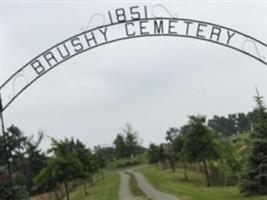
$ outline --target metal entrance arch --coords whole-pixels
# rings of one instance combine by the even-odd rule
[[[160,17],[148,16],[146,5],[141,9],[137,6],[133,6],[128,9],[130,13],[130,19],[125,16],[126,11],[122,8],[116,9],[114,13],[108,12],[109,23],[80,33],[60,42],[46,50],[31,60],[15,72],[6,80],[0,83],[0,120],[4,143],[7,135],[5,131],[3,116],[4,111],[27,89],[48,72],[68,60],[80,54],[92,49],[108,44],[130,39],[135,39],[143,37],[171,37],[186,38],[205,41],[237,51],[248,56],[267,66],[267,44],[251,36],[233,29],[223,26],[208,22],[191,19],[176,17],[170,13],[170,17]],[[7,159],[9,177],[12,179],[12,172],[9,163]],[[19,85],[15,85],[18,79],[22,79],[23,83]],[[5,145],[5,152],[10,153]],[[3,93],[5,96],[3,99]]]
[[[107,44],[130,39],[134,39],[142,37],[173,37],[188,38],[210,42],[222,46],[235,50],[248,56],[260,62],[265,65],[267,65],[267,44],[253,37],[230,28],[215,24],[198,20],[177,18],[144,18],[146,19],[130,20],[101,26],[88,30],[73,36],[51,47],[34,58],[18,70],[0,85],[0,93],[4,94],[11,91],[14,93],[9,95],[8,99],[2,99],[1,113],[3,113],[21,94],[41,77],[62,63],[78,55],[87,51]],[[24,84],[15,87],[16,81],[21,78],[24,79]]]

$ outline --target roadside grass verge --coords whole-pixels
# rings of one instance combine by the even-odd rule
[[[213,187],[207,188],[205,184],[205,178],[202,174],[197,172],[189,171],[188,175],[190,180],[188,182],[183,180],[183,169],[177,169],[176,172],[171,172],[171,170],[160,170],[152,166],[147,167],[140,170],[147,179],[152,186],[161,191],[167,193],[172,194],[176,196],[182,200],[266,200],[267,196],[260,196],[246,197],[239,193],[238,187]]]
[[[89,187],[88,188],[88,195],[84,196],[84,186],[79,187],[71,193],[70,198],[72,200],[118,200],[119,198],[119,193],[118,195],[119,187],[120,177],[117,171],[111,171],[113,172],[108,172],[105,174],[105,178],[101,180],[98,180],[93,186]]]

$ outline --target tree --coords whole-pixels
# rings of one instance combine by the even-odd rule
[[[252,145],[253,145],[251,153],[249,157],[247,168],[242,177],[241,187],[241,191],[249,195],[263,194],[267,194],[267,113],[266,108],[264,105],[263,98],[259,94],[255,97],[257,105],[256,109],[254,110],[255,118],[256,119],[253,124],[253,130],[251,134]]]
[[[242,133],[250,131],[250,122],[248,116],[244,113],[238,113],[237,116],[237,128],[239,133]]]
[[[149,148],[147,153],[148,161],[150,164],[156,164],[156,163],[160,162],[159,153],[159,146],[156,146],[158,145],[151,143],[153,144],[150,144]]]
[[[16,194],[16,199],[24,199],[28,194],[32,194],[33,179],[40,171],[44,165],[46,161],[46,157],[44,153],[38,148],[43,138],[43,133],[39,132],[37,140],[35,142],[33,136],[27,138],[22,131],[15,125],[11,125],[7,130],[6,144],[9,150],[5,152],[5,154],[0,156],[0,167],[4,166],[5,169],[6,161],[8,157],[10,161],[9,170],[11,170],[13,175],[11,180],[9,181],[13,183],[15,190],[12,192]],[[2,142],[3,138],[0,136],[0,146],[2,146]],[[0,147],[3,151],[2,147]]]
[[[123,130],[123,134],[118,134],[116,138],[113,143],[115,146],[115,154],[117,159],[122,159],[126,158],[128,159],[137,155],[138,153],[142,153],[143,150],[138,143],[137,132],[133,130],[132,126],[130,124],[126,124],[126,128],[124,129]]]
[[[132,126],[130,124],[126,124],[126,128],[123,130],[125,137],[126,153],[126,157],[129,158],[133,157],[137,155],[138,143],[137,136],[137,132],[133,130]]]
[[[38,137],[36,141],[33,140],[33,136],[32,136],[26,140],[24,147],[25,148],[24,157],[22,161],[21,166],[20,172],[24,175],[26,176],[26,187],[30,194],[32,194],[33,181],[34,177],[38,175],[43,167],[45,166],[46,159],[47,159],[45,154],[39,149],[39,146],[42,141],[43,137],[43,133],[39,131],[38,136]]]
[[[78,178],[82,176],[84,172],[82,164],[79,159],[79,156],[77,152],[74,148],[73,143],[66,139],[62,141],[57,141],[53,139],[52,142],[52,148],[48,151],[54,155],[48,160],[47,165],[40,173],[35,180],[37,185],[39,185],[39,188],[47,189],[48,188],[53,188],[58,184],[63,184],[65,188],[67,200],[71,199],[69,195],[70,191],[69,182]]]
[[[95,168],[95,172],[100,172],[101,177],[103,178],[103,171],[102,171],[104,167],[105,167],[107,163],[105,159],[104,152],[101,147],[102,146],[95,146],[94,151],[93,157],[93,161]]]
[[[220,116],[222,117],[216,115],[211,119],[208,122],[209,127],[211,128],[217,133],[221,136],[227,137],[233,135],[234,133],[235,135],[237,131],[236,126],[236,116],[235,114],[231,114],[227,116],[229,117]]]
[[[59,182],[57,179],[57,177],[54,173],[54,167],[55,169],[54,163],[52,159],[50,159],[48,160],[46,165],[34,179],[34,191],[39,192],[48,192],[53,190],[56,189],[57,186]],[[57,199],[59,199],[58,197]],[[57,194],[56,195],[57,197]]]
[[[23,159],[25,148],[25,144],[27,140],[27,137],[25,137],[22,131],[17,127],[13,125],[11,125],[7,130],[8,134],[7,139],[7,144],[9,151],[6,153],[9,154],[5,156],[8,156],[10,158],[12,166],[12,170],[15,171],[16,171],[20,168],[21,164],[21,162]]]
[[[166,159],[166,153],[165,155],[164,145],[162,144],[161,143],[158,147],[158,145],[151,143],[153,144],[150,144],[147,154],[148,160],[150,164],[155,164],[164,163]]]
[[[115,155],[117,159],[125,158],[126,156],[126,146],[125,141],[123,135],[119,134],[116,137],[116,138],[113,143],[115,146]]]
[[[218,150],[216,146],[216,134],[210,129],[205,124],[205,117],[201,116],[190,116],[190,118],[188,126],[185,137],[183,152],[186,156],[189,161],[193,162],[195,161],[200,162],[203,164],[207,182],[207,187],[211,186],[210,178],[208,170],[207,161],[217,159],[219,156]]]
[[[184,177],[185,181],[187,181],[189,180],[187,170],[187,165],[189,161],[186,151],[185,146],[185,141],[186,135],[190,127],[188,126],[190,125],[185,125],[180,128],[178,136],[175,139],[175,145],[176,151],[178,154],[178,161],[179,161],[183,164],[184,172]]]
[[[8,177],[10,178],[10,185],[12,185],[13,190],[12,192],[18,200],[22,199],[29,194],[25,188],[26,180],[25,175],[23,175],[20,171],[23,167],[24,156],[25,148],[25,142],[27,141],[27,137],[25,137],[22,131],[17,127],[13,125],[11,125],[7,130],[6,142],[6,146],[8,149],[5,153],[2,158],[4,162],[4,165],[7,165],[6,160],[9,159],[10,163],[7,167],[8,171],[12,173],[12,177]],[[19,185],[13,180],[17,179],[24,180],[24,182],[20,181]],[[24,176],[23,179],[20,177]]]
[[[179,149],[180,151],[179,146],[177,138],[178,138],[179,129],[172,127],[166,132],[166,136],[165,138],[169,143],[166,150],[166,156],[170,166],[173,172],[174,172],[176,167],[176,163],[178,159]]]
[[[114,161],[115,157],[115,148],[113,147],[106,146],[102,146],[101,149],[101,151],[104,157],[104,159],[106,163]]]
[[[75,151],[77,154],[78,159],[80,162],[82,167],[82,171],[78,176],[77,178],[81,179],[84,183],[84,194],[88,196],[87,185],[89,183],[93,184],[93,175],[96,171],[97,170],[95,165],[94,162],[94,157],[90,149],[88,148],[79,140],[77,139],[75,142],[74,138],[71,138],[70,143],[72,146],[72,151]]]
[[[228,137],[235,134],[240,133],[248,132],[250,129],[251,119],[253,119],[253,113],[246,114],[244,113],[238,113],[236,114],[230,114],[226,117],[222,116],[218,116],[216,115],[211,119],[208,122],[209,127],[211,128],[217,133],[221,136],[226,137]]]

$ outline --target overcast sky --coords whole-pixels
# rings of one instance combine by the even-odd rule
[[[98,144],[105,145],[111,144],[116,134],[120,132],[126,123],[130,123],[137,131],[145,146],[151,142],[159,143],[164,141],[166,130],[170,127],[178,127],[187,122],[188,115],[201,114],[211,117],[215,114],[224,115],[231,113],[251,111],[255,105],[254,98],[256,85],[263,96],[267,97],[267,67],[254,59],[231,49],[203,41],[181,38],[165,38],[142,38],[117,42],[88,51],[64,63],[44,76],[31,87],[10,106],[4,114],[7,126],[14,124],[21,128],[27,135],[36,134],[38,130],[43,130],[47,135],[57,138],[61,138],[73,136],[80,139],[90,147]],[[267,43],[267,26],[264,20],[267,19],[267,3],[209,3],[183,2],[177,3],[162,1],[149,2],[105,1],[64,2],[40,1],[2,1],[2,35],[1,82],[23,65],[37,55],[53,45],[69,37],[82,31],[86,27],[91,16],[96,13],[104,13],[115,8],[146,4],[150,8],[154,5],[164,2],[164,6],[180,17],[206,21],[232,28],[252,36]],[[93,27],[102,24],[101,19],[97,17],[89,27]],[[157,10],[160,15],[168,15],[162,10]]]

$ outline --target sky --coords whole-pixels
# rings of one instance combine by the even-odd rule
[[[141,38],[117,42],[96,48],[73,58],[54,69],[40,79],[24,93],[5,111],[4,116],[7,127],[13,124],[21,128],[26,135],[36,135],[39,130],[44,131],[46,138],[43,144],[44,149],[48,147],[50,137],[61,139],[72,136],[78,138],[90,147],[98,144],[103,145],[111,145],[117,133],[121,133],[126,123],[130,123],[137,132],[141,143],[146,146],[152,142],[159,143],[164,142],[165,133],[169,127],[179,127],[186,123],[189,115],[202,114],[210,118],[214,115],[226,115],[230,113],[245,112],[251,111],[255,106],[254,98],[256,86],[259,90],[261,95],[267,97],[267,66],[237,51],[204,41],[182,38],[161,37],[163,38]],[[221,1],[216,2],[202,1],[62,1],[11,1],[1,1],[1,69],[0,73],[1,83],[13,73],[34,57],[55,44],[86,29],[92,16],[97,13],[102,13],[122,7],[127,8],[134,5],[147,5],[149,9],[156,5],[161,4],[171,13],[179,17],[206,21],[232,28],[247,34],[267,43],[267,24],[262,20],[267,18],[267,3],[241,1],[237,2]],[[101,25],[103,18],[95,17],[88,28],[92,28]],[[170,16],[162,7],[157,7],[156,13],[162,16]]]

